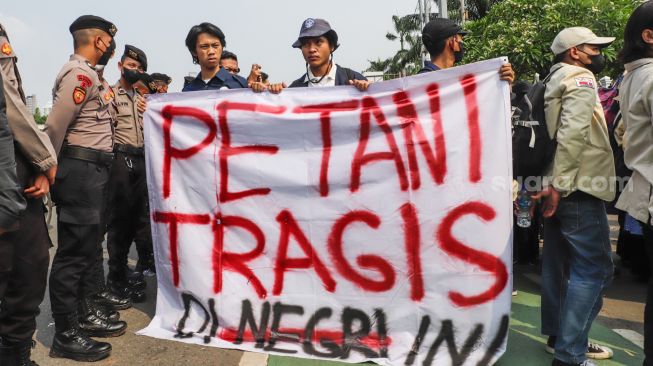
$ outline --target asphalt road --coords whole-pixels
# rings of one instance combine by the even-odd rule
[[[310,362],[303,360],[278,357],[268,357],[237,351],[192,345],[140,336],[134,333],[147,325],[155,313],[156,277],[148,277],[147,301],[121,313],[121,318],[128,322],[128,332],[120,337],[107,339],[113,346],[112,356],[94,364],[99,366],[110,365],[168,365],[257,366],[322,365],[333,364],[328,362]],[[623,357],[599,365],[634,365],[641,357],[641,350],[636,344],[642,341],[643,327],[643,314],[646,288],[644,284],[635,282],[628,271],[620,270],[617,275],[605,299],[604,306],[597,320],[604,332],[625,335],[627,339],[615,334],[610,334],[621,349],[626,350]],[[536,328],[531,336],[531,344],[523,346],[516,341],[511,347],[511,339],[518,339],[520,330],[513,321],[509,341],[508,354],[501,360],[500,365],[543,365],[550,365],[550,356],[542,351],[542,338],[538,338]],[[33,359],[41,365],[66,366],[83,364],[75,361],[49,358],[48,354],[54,331],[54,327],[50,310],[49,297],[47,293],[41,308],[42,312],[37,320],[38,328],[35,338],[38,344],[33,352]],[[517,266],[515,270],[515,285],[518,290],[523,290],[514,302],[513,317],[522,316],[526,319],[518,318],[519,324],[530,321],[537,328],[539,324],[539,312],[537,308],[529,313],[515,314],[515,308],[519,308],[519,303],[530,295],[527,291],[536,294],[539,283],[538,266]],[[135,266],[136,253],[134,249],[130,255],[130,264]],[[51,234],[56,245],[56,234],[52,229]],[[54,254],[55,248],[51,248],[51,259]],[[520,361],[525,357],[529,362]],[[614,217],[610,223],[614,225]]]

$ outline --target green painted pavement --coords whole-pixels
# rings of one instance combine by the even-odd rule
[[[509,335],[507,351],[496,365],[501,366],[547,366],[551,364],[552,356],[544,351],[545,338],[540,334],[540,300],[538,286],[518,275],[515,281],[515,285],[519,292],[517,296],[513,297],[511,323]],[[597,365],[604,366],[621,365],[632,366],[641,365],[643,361],[642,349],[611,330],[595,321],[590,334],[592,341],[611,347],[614,351],[614,356],[612,360],[596,361]],[[324,366],[351,365],[342,362],[318,361],[290,357],[270,356],[267,366]]]

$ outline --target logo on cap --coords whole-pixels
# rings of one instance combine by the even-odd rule
[[[307,29],[308,29],[314,26],[315,22],[315,20],[311,18],[308,18],[304,23],[304,28]]]
[[[131,50],[128,50],[129,57],[134,58],[132,59],[138,60],[138,55],[135,51]]]
[[[117,33],[117,29],[115,25],[113,23],[109,29],[109,34],[113,37]]]

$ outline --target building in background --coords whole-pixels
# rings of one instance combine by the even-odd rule
[[[384,73],[381,71],[367,71],[362,74],[367,78],[369,82],[373,83],[375,82],[379,82],[384,80]]]
[[[29,111],[32,115],[35,113],[37,107],[38,107],[36,95],[27,95],[26,98],[26,105]]]
[[[52,109],[53,104],[52,101],[49,101],[43,109],[43,110],[41,114],[45,116],[49,115]]]

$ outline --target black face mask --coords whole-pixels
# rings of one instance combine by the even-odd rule
[[[463,60],[465,53],[465,51],[464,42],[460,41],[461,42],[458,42],[460,49],[459,51],[454,51],[454,53],[455,63],[459,63]]]
[[[589,64],[584,64],[584,66],[594,74],[598,74],[604,70],[606,65],[606,61],[604,55],[600,53],[601,54],[595,55],[590,55],[585,52],[581,50],[578,50],[581,52],[586,54],[590,59],[591,63]]]
[[[139,76],[139,72],[135,70],[128,69],[124,67],[123,68],[123,75],[125,79],[129,84],[133,84],[137,82],[140,78]]]
[[[109,46],[98,61],[96,65],[106,66],[110,58],[112,57],[116,47],[116,44],[113,38]]]

